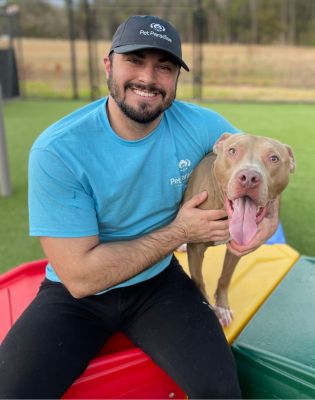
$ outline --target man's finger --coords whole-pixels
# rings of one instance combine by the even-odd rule
[[[208,192],[207,191],[203,191],[193,196],[191,199],[184,203],[183,208],[196,208],[206,200],[208,196]]]
[[[224,219],[226,219],[227,215],[225,209],[219,209],[217,210],[209,210],[208,213],[208,221],[214,221]]]

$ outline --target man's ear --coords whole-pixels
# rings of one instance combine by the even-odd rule
[[[104,63],[105,71],[107,79],[108,79],[110,73],[111,67],[111,58],[108,56],[107,55],[104,59]]]
[[[217,152],[222,146],[223,142],[231,136],[234,134],[228,133],[223,133],[220,137],[215,143],[213,147],[213,151],[216,155],[217,153]]]

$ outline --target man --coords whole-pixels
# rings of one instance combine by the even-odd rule
[[[227,240],[229,236],[225,210],[201,210],[197,208],[207,197],[207,192],[199,193],[180,209],[180,204],[187,181],[193,169],[212,147],[217,138],[224,132],[238,132],[224,118],[212,111],[174,100],[181,67],[189,69],[182,59],[180,39],[176,30],[168,22],[152,16],[133,16],[119,26],[114,36],[110,52],[104,61],[110,95],[76,111],[50,127],[37,139],[31,151],[29,169],[29,194],[30,234],[38,237],[49,261],[46,277],[36,298],[5,339],[0,352],[0,394],[7,398],[56,398],[62,395],[114,332],[121,330],[171,376],[191,398],[239,398],[240,392],[232,356],[219,323],[199,291],[171,254],[184,242]],[[237,254],[244,254],[258,247],[275,229],[278,217],[276,211],[273,217],[263,222],[258,233],[248,247],[241,247],[232,242],[228,246]]]

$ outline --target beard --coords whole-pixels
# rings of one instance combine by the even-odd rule
[[[174,91],[169,95],[162,89],[154,85],[146,85],[140,84],[126,83],[123,88],[124,92],[129,89],[137,89],[150,92],[151,93],[157,93],[162,97],[162,102],[153,109],[148,103],[144,102],[140,102],[137,108],[129,104],[125,100],[125,98],[122,94],[117,83],[113,77],[111,70],[108,79],[108,86],[109,92],[111,96],[124,114],[126,116],[133,121],[142,124],[148,124],[155,120],[166,110],[170,107],[176,97],[176,93],[177,81],[176,82]]]

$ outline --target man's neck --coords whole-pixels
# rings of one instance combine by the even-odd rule
[[[128,118],[121,110],[113,98],[109,95],[108,100],[106,107],[106,110],[110,125],[117,135],[121,137],[126,140],[138,140],[143,138],[149,134],[157,127],[161,120],[163,114],[159,117],[153,121],[147,124],[138,123]]]

